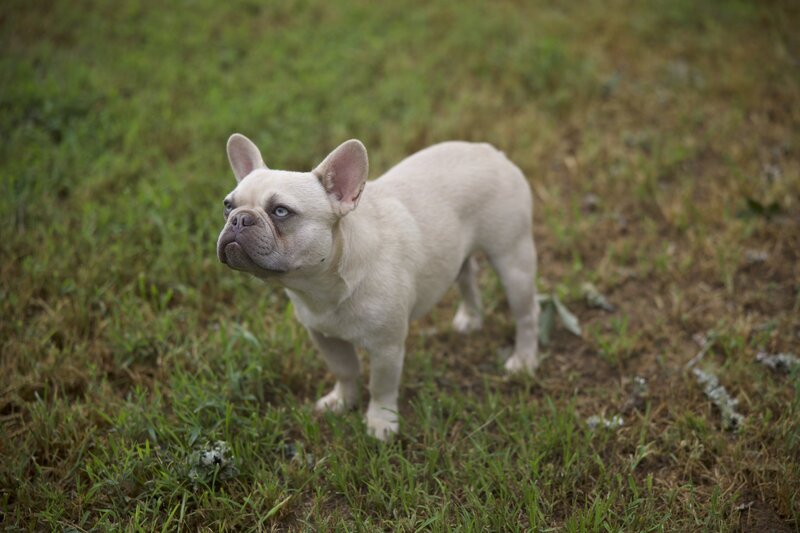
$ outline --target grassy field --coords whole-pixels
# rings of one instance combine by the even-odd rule
[[[755,362],[759,351],[800,353],[800,16],[797,2],[660,0],[563,2],[341,2],[4,0],[0,8],[0,522],[10,530],[347,530],[800,531],[800,372],[777,373]],[[540,290],[558,295],[581,320],[581,339],[557,325],[536,378],[505,378],[502,351],[513,342],[513,326],[495,275],[486,267],[480,276],[488,314],[483,331],[464,337],[450,331],[456,291],[411,331],[401,394],[401,434],[384,446],[366,436],[360,411],[340,417],[314,415],[310,405],[333,384],[280,290],[226,269],[214,255],[224,196],[235,184],[223,147],[233,130],[254,138],[272,168],[308,170],[342,140],[359,137],[369,149],[372,178],[417,149],[447,138],[489,141],[504,151],[526,172],[534,192]],[[740,431],[729,431],[685,364],[699,352],[698,334],[711,339],[697,367],[717,375],[746,417]],[[193,468],[199,450],[214,441],[226,441],[234,461],[218,472]],[[588,281],[598,287],[617,308],[612,313],[587,306],[580,287]],[[624,417],[619,430],[588,429],[590,415]],[[646,379],[647,394],[634,396],[636,376]]]

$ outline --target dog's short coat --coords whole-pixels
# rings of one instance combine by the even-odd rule
[[[529,186],[520,170],[492,145],[453,141],[437,144],[408,157],[378,179],[367,183],[368,167],[367,151],[360,141],[350,140],[337,147],[312,172],[292,172],[267,169],[257,147],[248,138],[235,133],[228,141],[228,157],[239,184],[224,200],[226,222],[217,242],[218,259],[232,267],[285,286],[299,320],[303,323],[337,381],[332,391],[317,401],[317,409],[339,411],[357,403],[360,367],[355,348],[363,347],[370,357],[369,404],[366,415],[368,431],[383,441],[398,431],[398,393],[409,321],[428,313],[455,280],[463,298],[452,323],[462,333],[481,327],[480,293],[476,281],[475,251],[484,251],[502,281],[516,324],[515,350],[505,364],[506,370],[533,372],[538,365],[537,350],[538,307],[535,292],[536,253],[532,236],[532,198]]]

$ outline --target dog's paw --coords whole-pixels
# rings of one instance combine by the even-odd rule
[[[332,392],[324,396],[317,401],[315,405],[315,410],[318,412],[325,412],[327,411],[335,413],[341,413],[345,411],[347,407],[343,399],[336,391],[332,391]]]
[[[345,412],[354,403],[350,401],[347,401],[337,387],[328,394],[318,400],[315,405],[315,410],[318,412],[332,412],[338,414]]]
[[[388,410],[377,410],[369,409],[366,415],[366,422],[368,434],[384,442],[388,441],[399,431],[399,424],[396,412]]]
[[[367,418],[367,425],[368,433],[379,440],[385,442],[389,441],[398,432],[399,424],[396,420],[385,420],[377,418]]]
[[[461,305],[458,309],[456,314],[453,319],[452,324],[454,330],[460,333],[465,334],[479,330],[482,326],[482,319],[480,315],[470,311]]]
[[[515,353],[506,361],[504,367],[509,374],[524,373],[531,375],[533,375],[538,367],[540,362],[536,356],[521,356]]]
[[[323,412],[327,411],[335,413],[341,413],[354,406],[358,403],[359,393],[357,384],[338,381],[332,391],[318,400],[315,405],[316,412]]]

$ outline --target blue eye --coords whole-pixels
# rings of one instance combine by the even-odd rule
[[[289,209],[283,206],[278,206],[273,209],[273,215],[274,215],[279,218],[283,218],[287,217],[290,213]]]

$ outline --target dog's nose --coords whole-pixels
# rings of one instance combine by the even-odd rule
[[[231,221],[232,226],[235,228],[240,229],[247,226],[251,226],[255,224],[255,218],[252,213],[246,212],[241,212],[234,215]]]

